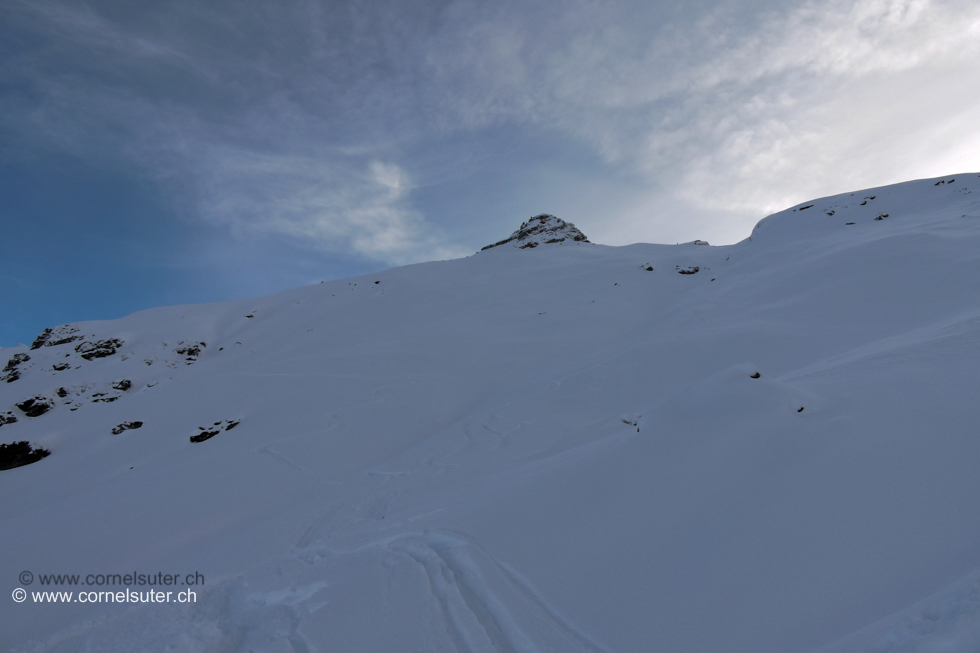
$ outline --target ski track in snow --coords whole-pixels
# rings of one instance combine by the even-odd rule
[[[502,565],[470,538],[458,533],[433,531],[421,534],[405,534],[384,543],[385,548],[408,556],[425,569],[431,588],[453,628],[454,639],[462,651],[504,653],[542,653],[546,651],[579,651],[583,653],[609,652],[579,630],[539,596],[528,583],[515,572]],[[488,571],[517,598],[506,605],[491,589],[480,566],[474,560],[474,553],[487,562]],[[522,610],[521,619],[537,622],[536,636],[543,640],[539,646],[520,626],[514,609]]]
[[[884,338],[861,346],[780,376],[780,380],[785,381],[796,380],[825,373],[835,368],[849,365],[877,357],[892,356],[901,351],[925,346],[932,343],[968,334],[980,333],[980,310],[974,310],[901,334]]]
[[[457,651],[479,653],[543,653],[551,651],[574,651],[584,653],[609,653],[608,649],[598,643],[549,604],[520,574],[494,558],[470,536],[452,531],[432,530],[421,532],[403,532],[344,551],[315,546],[296,554],[310,565],[330,556],[336,564],[343,564],[342,559],[358,553],[374,554],[381,558],[394,554],[406,557],[423,570],[428,580],[428,591],[437,602],[450,630]],[[532,634],[522,624],[534,625]]]
[[[886,618],[852,635],[820,649],[813,653],[954,653],[980,651],[980,570],[977,570],[947,588],[908,608]]]

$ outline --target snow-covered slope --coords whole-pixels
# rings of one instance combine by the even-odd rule
[[[119,320],[62,326],[36,345],[1,352],[15,361],[0,388],[0,410],[18,421],[0,425],[0,442],[29,441],[52,452],[40,462],[0,472],[0,550],[7,595],[23,586],[29,598],[0,610],[0,649],[20,651],[532,651],[635,652],[974,651],[980,649],[980,382],[980,177],[974,173],[896,185],[809,202],[764,219],[747,240],[732,246],[660,245],[604,246],[578,241],[538,248],[494,247],[465,259],[421,264],[248,301],[154,309]],[[128,574],[203,574],[195,603],[38,603],[32,592],[123,590],[127,587],[41,585],[40,574]]]

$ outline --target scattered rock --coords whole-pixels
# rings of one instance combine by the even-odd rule
[[[7,470],[26,465],[36,462],[49,455],[50,451],[43,448],[34,448],[26,441],[20,441],[9,444],[0,444],[0,470]]]
[[[800,407],[797,411],[799,413],[803,412],[804,411],[804,407]]]
[[[201,349],[206,347],[206,343],[202,342],[192,343],[186,343],[182,341],[178,343],[178,347],[174,350],[176,354],[185,357],[185,363],[189,365],[196,362],[201,353]]]
[[[710,246],[709,242],[698,239],[692,242],[695,245]]]
[[[132,381],[125,379],[121,379],[112,383],[111,386],[114,389],[121,391],[125,391],[129,390],[132,386]]]
[[[53,329],[49,328],[45,328],[36,338],[33,342],[30,348],[32,350],[38,349],[45,344],[50,337],[52,333]]]
[[[211,438],[220,433],[220,428],[215,430],[202,430],[199,434],[194,436],[190,436],[189,440],[193,443],[197,443],[205,441]]]
[[[700,267],[696,266],[685,268],[680,268],[679,266],[675,266],[679,274],[689,275],[696,274],[700,269]]]
[[[32,344],[30,348],[32,350],[38,349],[46,343],[52,334],[53,328],[45,328],[35,339]]]
[[[21,364],[30,360],[30,356],[25,353],[17,353],[9,360],[4,368],[4,371],[8,371]]]
[[[137,429],[141,428],[143,425],[143,421],[133,421],[131,422],[124,422],[111,429],[111,433],[115,435],[119,435],[126,430]]]
[[[49,347],[62,345],[82,339],[82,336],[77,334],[79,330],[75,327],[67,325],[63,325],[55,328],[47,328],[43,330],[31,345],[31,350],[37,349],[43,346]]]
[[[17,408],[24,412],[27,417],[36,417],[42,415],[52,408],[52,405],[47,398],[40,396],[36,396],[22,402],[14,404]]]
[[[857,223],[854,222],[848,222],[844,224],[848,225],[853,225]]]
[[[30,356],[25,353],[19,353],[12,356],[3,369],[3,376],[0,376],[0,380],[6,381],[8,383],[18,380],[21,376],[21,372],[18,368],[20,365],[30,360]]]
[[[75,351],[80,354],[83,359],[91,361],[96,358],[107,357],[116,353],[118,349],[124,344],[118,339],[107,339],[92,342],[90,341],[84,341],[75,347]]]
[[[239,420],[224,421],[215,422],[213,426],[209,427],[198,427],[201,432],[189,438],[190,442],[197,443],[205,441],[224,431],[230,430],[236,427],[241,422]]]
[[[0,413],[0,426],[7,424],[14,423],[18,421],[17,417],[10,411],[5,411],[7,412]]]
[[[57,391],[56,390],[56,395],[61,398],[63,398],[67,397],[69,393],[67,389],[63,387],[59,387]]]
[[[750,378],[755,379],[757,379],[761,377],[761,374],[758,372],[753,373],[755,374],[750,375]]]
[[[55,371],[62,371],[70,368],[70,364],[68,363],[59,363],[53,365],[52,368]]]
[[[880,221],[884,219],[889,217],[889,214],[885,213],[881,213],[883,214],[879,214],[876,218],[873,219],[876,221]]]
[[[511,234],[509,238],[482,248],[481,251],[510,243],[515,247],[521,249],[527,249],[534,248],[542,244],[558,244],[568,240],[575,242],[589,242],[586,236],[571,223],[566,222],[552,215],[542,214],[534,217],[523,223],[519,229]]]
[[[813,207],[814,205],[812,204],[801,207],[800,206],[797,210],[801,211],[806,210]]]

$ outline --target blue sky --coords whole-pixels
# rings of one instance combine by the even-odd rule
[[[78,2],[2,0],[0,12],[0,347],[28,341],[44,327],[70,321],[113,318],[147,307],[245,297],[420,261],[463,256],[506,236],[529,216],[546,211],[576,224],[594,241],[611,245],[705,239],[717,245],[738,241],[766,214],[812,197],[916,178],[980,169],[980,5],[966,0],[688,1],[315,2]]]

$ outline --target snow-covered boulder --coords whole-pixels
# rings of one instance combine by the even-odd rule
[[[547,244],[559,244],[566,241],[575,242],[590,242],[584,234],[571,223],[566,222],[552,215],[542,214],[533,217],[524,223],[506,239],[482,248],[481,251],[508,244],[520,249],[528,249]]]

